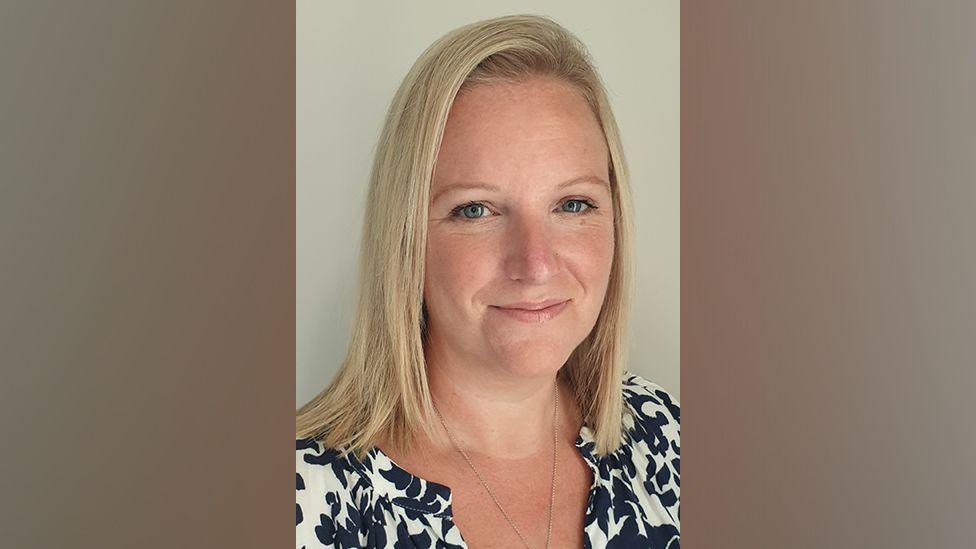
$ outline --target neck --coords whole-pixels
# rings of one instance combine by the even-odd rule
[[[552,372],[531,377],[517,376],[507,372],[478,365],[464,364],[429,352],[428,361],[428,382],[433,399],[450,432],[466,452],[506,458],[525,458],[541,452],[551,452],[554,420],[560,423],[560,438],[564,438],[566,411],[570,409],[568,393],[558,386],[556,374]],[[555,390],[559,390],[559,418],[553,415]],[[445,438],[443,445],[450,446],[450,440]]]

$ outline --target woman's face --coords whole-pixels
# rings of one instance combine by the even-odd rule
[[[614,249],[614,216],[609,185],[608,153],[598,120],[577,90],[565,82],[548,78],[533,78],[522,83],[474,86],[458,96],[449,114],[431,185],[424,297],[428,316],[428,356],[433,351],[439,359],[494,369],[521,376],[549,375],[558,369],[593,328],[606,294]]]

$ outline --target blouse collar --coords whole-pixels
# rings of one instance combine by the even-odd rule
[[[417,476],[400,467],[378,447],[373,447],[362,460],[357,460],[350,455],[353,465],[364,477],[378,495],[386,499],[392,504],[412,511],[450,518],[452,514],[452,495],[450,487]],[[575,446],[594,473],[594,479],[599,478],[599,461],[594,452],[595,442],[592,431],[588,426],[583,425],[575,441]]]

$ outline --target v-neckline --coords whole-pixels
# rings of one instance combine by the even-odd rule
[[[366,464],[373,486],[393,504],[413,510],[432,514],[453,519],[452,505],[453,493],[449,486],[423,478],[403,468],[376,445],[368,453],[371,463]],[[591,500],[594,487],[598,484],[599,466],[594,452],[595,444],[592,431],[585,423],[581,428],[574,442],[575,447],[592,471],[594,480],[590,490]],[[391,490],[381,482],[375,482],[378,475],[392,485],[405,484],[410,490]],[[398,482],[389,481],[388,476],[398,480]],[[379,469],[385,461],[386,467]],[[441,504],[437,505],[439,499]]]

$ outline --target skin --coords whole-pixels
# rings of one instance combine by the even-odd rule
[[[425,349],[431,393],[447,424],[500,501],[535,547],[545,545],[552,462],[553,421],[559,423],[557,486],[553,546],[581,546],[582,521],[592,475],[573,444],[581,426],[581,415],[566,387],[557,387],[556,373],[595,324],[607,290],[614,248],[613,219],[606,143],[596,117],[576,88],[560,80],[536,76],[521,83],[480,85],[461,92],[450,112],[431,184],[424,297],[427,310],[429,335]],[[456,521],[470,547],[520,546],[512,531],[448,439],[425,441],[418,452],[396,458],[402,467],[452,488]],[[497,307],[522,302],[536,303],[549,299],[568,301],[559,315],[546,321],[530,323],[515,320]],[[560,414],[553,418],[553,394],[560,391]],[[494,188],[464,187],[474,183]]]

